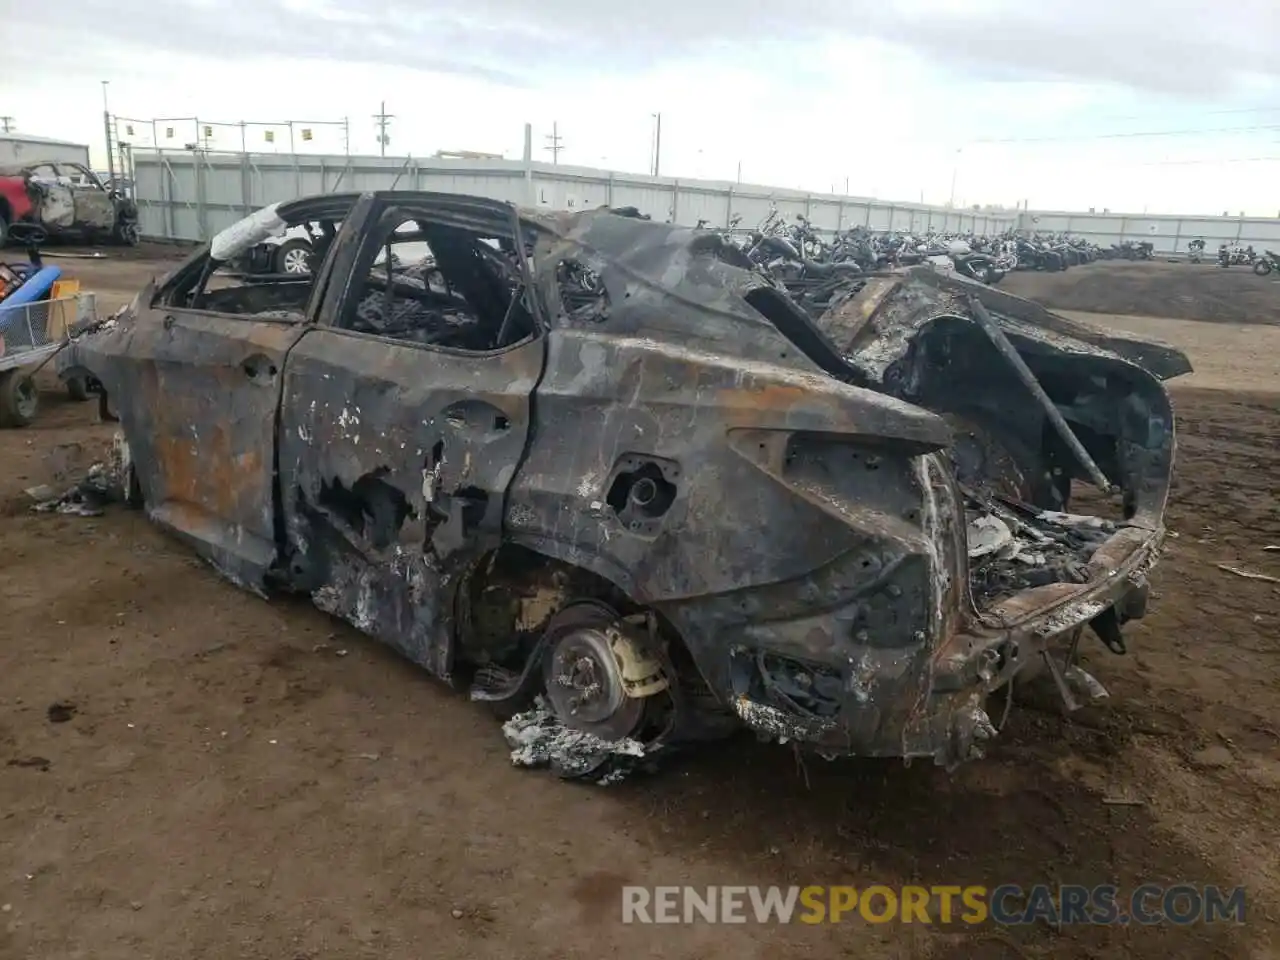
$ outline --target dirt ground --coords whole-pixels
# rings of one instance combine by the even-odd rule
[[[1265,277],[1256,276],[1248,266],[1222,268],[1213,263],[1172,263],[1165,261],[1134,262],[1122,261],[1098,261],[1053,273],[1017,271],[1003,279],[1001,288],[1018,295],[1034,298],[1053,309],[1214,322],[1254,324],[1280,324],[1280,274],[1274,272]]]
[[[1280,586],[1229,574],[1218,563],[1280,576],[1280,498],[1280,329],[1254,326],[1249,337],[1219,325],[1104,318],[1109,325],[1164,333],[1210,372],[1174,389],[1181,431],[1169,550],[1156,574],[1149,618],[1129,629],[1127,657],[1090,644],[1087,663],[1113,698],[1072,717],[1018,708],[988,757],[949,774],[924,764],[799,761],[788,750],[742,739],[610,788],[576,786],[510,767],[497,725],[485,711],[304,602],[264,602],[225,583],[138,514],[120,509],[94,519],[32,514],[23,490],[100,451],[112,432],[92,410],[49,393],[42,417],[28,430],[0,432],[0,876],[0,958],[178,958],[658,957],[752,960],[800,950],[813,957],[1015,960],[1076,957],[1187,960],[1277,956],[1280,810]],[[1248,887],[1245,925],[993,929],[847,922],[837,926],[623,926],[618,919],[622,884],[1116,883],[1123,888],[1182,881]],[[80,263],[72,268],[109,308],[128,299],[155,265],[134,259]],[[1102,285],[1112,271],[1079,269],[1064,278]]]

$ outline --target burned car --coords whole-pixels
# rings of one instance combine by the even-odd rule
[[[59,358],[60,370],[100,381],[127,440],[129,496],[232,580],[255,592],[296,591],[500,711],[515,712],[536,698],[568,729],[653,750],[742,728],[834,755],[928,757],[949,766],[974,754],[993,732],[987,698],[1022,677],[1051,677],[1069,703],[1097,691],[1077,661],[1084,628],[1123,651],[1122,624],[1144,614],[1147,575],[1162,545],[1175,425],[1163,379],[1189,371],[1185,356],[1167,347],[1096,332],[1008,294],[929,270],[859,278],[819,311],[807,312],[716,235],[599,211],[556,215],[466,196],[391,192],[317,197],[269,207],[223,232],[159,284],[148,286],[110,326],[76,342]],[[306,222],[331,223],[307,277],[226,278],[222,267],[250,247]],[[429,270],[392,253],[401,242],[429,249]]]
[[[41,226],[49,237],[82,239],[88,241],[108,241],[134,246],[140,239],[137,205],[119,189],[105,185],[94,172],[80,164],[63,161],[47,161],[20,166],[0,167],[0,246],[5,242],[11,224],[29,223]]]

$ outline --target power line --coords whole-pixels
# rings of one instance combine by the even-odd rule
[[[1071,136],[998,138],[985,138],[969,141],[976,144],[995,144],[1090,141],[1095,140],[1177,136],[1199,136],[1213,134],[1280,130],[1280,124],[1254,125],[1238,127],[1189,129],[1166,131],[1143,131]]]
[[[1134,164],[1138,166],[1166,166],[1212,164],[1226,164],[1280,161],[1280,155],[1267,156],[1232,158],[1213,158],[1182,160],[1153,161]]]
[[[1264,113],[1280,113],[1280,107],[1252,107],[1248,108],[1235,108],[1214,110],[1194,111],[1202,116],[1217,116]],[[1118,121],[1143,120],[1148,118],[1150,114],[1141,114],[1139,115],[1112,115],[1090,116],[1092,120],[1105,122]]]

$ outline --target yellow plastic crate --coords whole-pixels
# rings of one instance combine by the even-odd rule
[[[73,298],[80,293],[80,280],[71,278],[62,278],[54,282],[51,292],[51,298],[54,302],[50,308],[46,335],[50,340],[59,339],[65,336],[68,326],[75,324],[77,307],[75,299],[60,299],[64,298]]]

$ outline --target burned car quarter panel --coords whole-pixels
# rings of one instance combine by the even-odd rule
[[[921,527],[926,488],[914,452],[945,443],[945,424],[887,398],[821,377],[762,364],[726,363],[723,357],[658,343],[556,330],[552,335],[546,375],[536,392],[535,442],[510,492],[508,517],[510,539],[598,573],[675,622],[713,691],[731,700],[730,649],[756,639],[776,652],[840,667],[859,649],[854,636],[895,617],[908,645],[918,645],[935,630],[931,541]],[[893,481],[861,484],[859,504],[831,494],[823,482],[830,470],[844,468]]]
[[[595,571],[674,623],[713,693],[751,724],[769,733],[822,742],[844,752],[898,753],[907,711],[928,693],[932,638],[948,632],[962,578],[949,574],[956,552],[938,549],[938,538],[956,538],[954,525],[937,505],[952,497],[948,474],[931,452],[946,447],[951,435],[942,418],[824,374],[816,361],[749,304],[752,284],[695,242],[691,231],[647,225],[637,232],[605,219],[539,248],[537,259],[545,297],[559,308],[535,405],[535,442],[509,494],[509,538]],[[554,273],[566,261],[581,262],[598,277],[607,306],[579,310],[556,295]],[[814,710],[776,718],[762,688],[801,684],[812,677],[817,687],[799,694]]]
[[[512,490],[511,537],[606,575],[674,622],[713,692],[756,729],[839,753],[925,755],[950,763],[991,732],[981,699],[1016,672],[1034,670],[1051,642],[1120,611],[1135,613],[1163,535],[1161,520],[1173,453],[1172,412],[1153,369],[1168,377],[1190,368],[1175,350],[1094,333],[1015,298],[999,298],[1003,323],[1125,497],[1127,520],[1084,537],[1040,510],[1065,510],[1064,482],[1085,474],[1048,440],[1047,417],[974,321],[963,320],[966,336],[953,340],[946,322],[973,286],[916,274],[857,283],[811,330],[797,308],[744,272],[714,236],[606,216],[570,218],[538,252],[544,296],[554,303],[566,262],[593,279],[562,295],[535,414],[574,426],[550,449],[536,444]],[[1038,581],[1005,571],[969,566],[968,520],[995,492],[1033,505],[1027,533],[1050,542]],[[939,431],[919,413],[928,408],[953,428]],[[558,476],[562,505],[549,505]],[[554,529],[536,529],[544,516],[555,517]]]
[[[568,726],[601,677],[573,677],[597,653],[620,671],[615,713],[578,727],[623,737],[658,728],[653,743],[679,741],[692,713],[729,717],[777,740],[802,742],[826,754],[925,756],[950,765],[994,732],[983,703],[992,690],[1044,669],[1070,704],[1073,685],[1095,683],[1073,659],[1084,625],[1121,653],[1123,621],[1143,615],[1147,573],[1158,556],[1175,445],[1172,408],[1161,380],[1190,369],[1177,350],[1090,330],[1012,296],[925,270],[852,278],[827,302],[808,312],[720,236],[611,213],[523,214],[497,201],[409,192],[301,201],[261,211],[232,230],[241,245],[318,215],[344,221],[309,279],[197,293],[195,299],[260,317],[145,306],[73,347],[71,356],[115,395],[148,508],[242,584],[292,587],[441,676],[471,675],[476,699],[507,702],[540,682]],[[1104,517],[1076,513],[1077,485],[1098,485]],[[416,266],[391,253],[402,239],[428,250]]]

